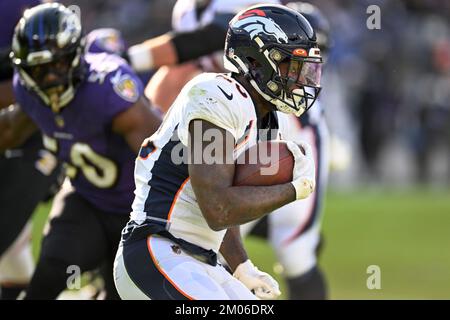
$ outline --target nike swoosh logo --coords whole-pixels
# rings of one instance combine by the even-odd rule
[[[225,96],[228,100],[232,100],[233,98],[233,93],[229,94],[228,94],[219,86],[217,86]]]

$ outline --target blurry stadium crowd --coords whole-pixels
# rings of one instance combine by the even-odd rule
[[[366,182],[412,183],[433,183],[449,185],[450,179],[450,152],[449,148],[450,128],[449,90],[450,86],[450,3],[443,1],[315,1],[329,18],[332,28],[334,47],[331,54],[328,74],[333,82],[324,92],[323,99],[330,98],[328,113],[331,130],[341,134],[352,142],[352,149],[360,155],[362,165],[358,172],[367,171]],[[381,10],[381,30],[369,30],[363,27],[367,18],[366,9],[370,4],[378,4]],[[343,106],[333,109],[333,101],[340,98]],[[344,115],[349,118],[341,121],[334,120]]]
[[[450,5],[449,1],[429,0],[366,0],[362,1],[340,0],[331,1],[315,0],[311,3],[318,6],[330,21],[333,43],[323,84],[327,89],[321,92],[332,134],[332,165],[336,171],[331,173],[331,185],[350,186],[357,184],[377,183],[403,186],[417,183],[442,186],[450,184],[450,90]],[[120,29],[130,45],[171,30],[170,18],[174,0],[132,0],[124,2],[117,0],[89,0],[64,1],[65,5],[76,4],[82,8],[82,19],[87,30],[108,26]],[[381,30],[369,30],[366,26],[368,5],[378,5],[381,10]],[[133,22],[128,21],[133,15]]]

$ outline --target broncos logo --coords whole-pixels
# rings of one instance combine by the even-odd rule
[[[252,40],[258,35],[262,33],[263,34],[271,35],[275,37],[279,43],[288,43],[288,37],[285,32],[281,29],[279,25],[275,23],[272,19],[266,17],[256,16],[249,16],[235,22],[233,26],[234,27],[243,29],[249,33]]]

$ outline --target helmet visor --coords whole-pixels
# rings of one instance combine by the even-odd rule
[[[293,90],[299,87],[320,87],[322,70],[321,63],[308,61],[309,60],[303,60],[292,59],[287,70],[287,75],[285,76],[288,92]]]
[[[287,57],[278,64],[278,73],[281,81],[282,89],[278,98],[291,106],[299,114],[303,113],[311,107],[317,98],[320,90],[322,67],[321,59],[311,58],[312,57],[298,58],[291,58]]]

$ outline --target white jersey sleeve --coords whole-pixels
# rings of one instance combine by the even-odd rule
[[[231,133],[236,141],[243,135],[246,126],[248,122],[249,114],[245,110],[249,108],[248,103],[241,94],[233,83],[217,74],[204,74],[195,78],[185,93],[186,99],[183,105],[183,109],[178,129],[178,135],[182,143],[187,146],[189,135],[189,123],[195,119],[205,120]]]

